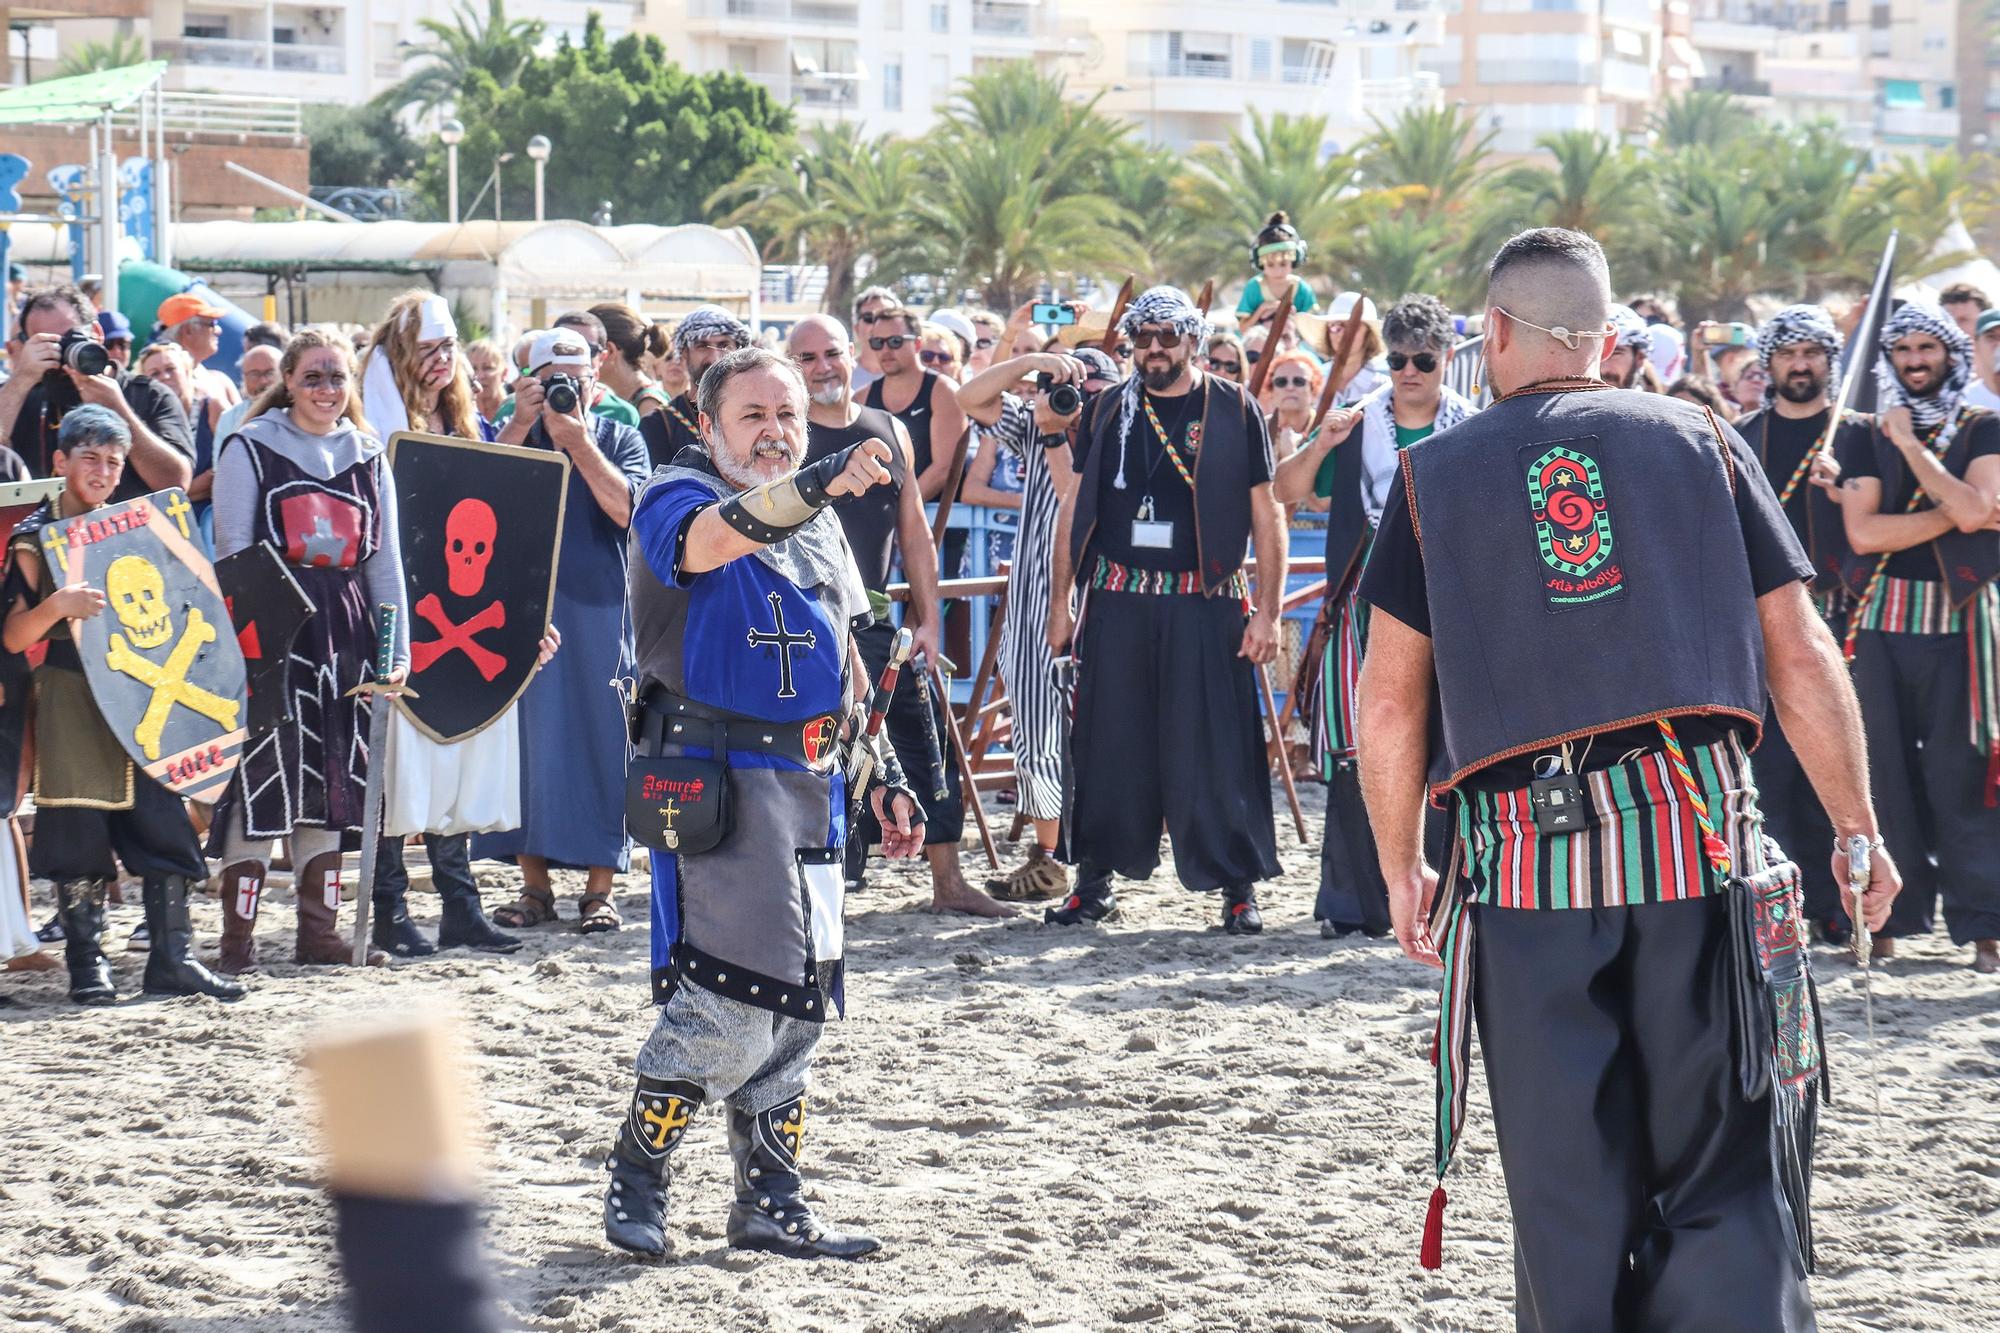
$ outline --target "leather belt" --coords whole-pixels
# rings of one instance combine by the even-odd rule
[[[836,756],[835,740],[840,730],[840,716],[829,713],[801,721],[778,722],[750,717],[696,702],[655,685],[641,697],[640,747],[656,754],[660,745],[705,746],[719,758],[730,751],[768,754],[787,759],[817,773],[831,772]]]

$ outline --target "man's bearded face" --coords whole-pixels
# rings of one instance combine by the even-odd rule
[[[1905,391],[1913,397],[1925,397],[1938,393],[1950,370],[1950,354],[1944,344],[1931,333],[1913,332],[1899,339],[1891,349],[1890,358],[1896,374]]]
[[[725,386],[720,407],[720,422],[703,418],[702,425],[712,444],[713,461],[724,479],[736,487],[748,488],[778,479],[801,467],[806,453],[806,416],[800,379],[767,366],[734,375]]]
[[[691,394],[698,392],[701,377],[707,369],[740,346],[732,336],[718,333],[698,340],[689,344],[682,355],[689,381]]]
[[[1632,347],[1620,346],[1612,349],[1604,355],[1601,362],[1600,373],[1605,382],[1620,388],[1630,388],[1636,380],[1639,366],[1637,355]]]
[[[1164,391],[1180,379],[1189,364],[1194,346],[1192,339],[1167,326],[1145,325],[1136,330],[1133,337],[1134,357],[1144,387],[1155,392]],[[1170,347],[1161,345],[1161,338],[1173,339],[1176,345]]]
[[[1823,396],[1827,388],[1830,372],[1826,349],[1816,343],[1796,343],[1776,348],[1771,355],[1770,372],[1778,394],[1794,404],[1808,404]]]
[[[808,324],[794,331],[789,350],[793,361],[803,377],[812,402],[821,406],[839,406],[848,400],[854,367],[851,349],[847,342],[820,325]]]

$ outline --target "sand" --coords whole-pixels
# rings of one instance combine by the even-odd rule
[[[544,927],[511,959],[458,954],[367,970],[270,967],[246,1002],[135,1001],[97,1012],[69,1007],[58,975],[2,977],[0,1071],[0,1327],[87,1330],[305,1330],[343,1327],[307,1091],[294,1059],[319,1027],[405,1009],[456,1014],[473,1053],[488,1147],[489,1243],[508,1322],[535,1330],[860,1330],[889,1333],[1123,1329],[1498,1329],[1511,1326],[1510,1234],[1482,1078],[1452,1183],[1443,1271],[1425,1274],[1415,1262],[1430,1176],[1431,1074],[1424,1055],[1435,1008],[1434,975],[1368,940],[1322,942],[1310,918],[1317,860],[1283,831],[1284,879],[1265,890],[1266,935],[1243,940],[1218,933],[1212,903],[1157,877],[1124,893],[1125,913],[1109,927],[1069,931],[929,916],[915,875],[880,871],[850,906],[850,1015],[823,1043],[806,1142],[806,1171],[826,1220],[869,1225],[888,1242],[885,1258],[851,1266],[733,1254],[722,1244],[729,1171],[719,1115],[703,1113],[680,1150],[666,1260],[642,1263],[606,1247],[597,1224],[603,1157],[629,1089],[631,1060],[649,1025],[645,891],[637,876],[620,882],[625,931],[596,938]],[[1874,1122],[1863,1073],[1859,982],[1828,950],[1819,959],[1839,1103],[1825,1121],[1816,1190],[1821,1272],[1814,1285],[1823,1329],[1990,1328],[2000,1291],[2000,992],[1941,937],[1915,944],[1875,978],[1883,1118]],[[259,926],[265,956],[289,956],[290,903],[276,901]],[[219,909],[203,901],[196,929],[212,949]],[[139,958],[117,954],[120,985],[137,992]],[[507,871],[487,866],[488,903],[502,899]],[[412,910],[434,928],[436,898],[418,893]],[[115,908],[116,940],[138,916]]]

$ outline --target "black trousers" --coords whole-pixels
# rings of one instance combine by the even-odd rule
[[[1816,1327],[1773,1161],[1769,1102],[1747,1103],[1741,1096],[1731,1038],[1727,899],[1710,898],[1619,908],[1531,910],[1476,907],[1474,1008],[1515,1231],[1517,1328],[1525,1333],[1611,1333],[1622,1330],[1700,1330],[1704,1333],[1787,1333]]]
[[[1316,921],[1329,922],[1342,932],[1360,930],[1378,935],[1389,933],[1392,925],[1378,854],[1360,787],[1357,767],[1352,760],[1338,763],[1327,786],[1326,807],[1320,863],[1321,878],[1313,915]],[[1442,874],[1449,859],[1453,817],[1445,810],[1426,805],[1424,820],[1424,849],[1427,862]]]
[[[1857,636],[1853,675],[1866,726],[1871,780],[1880,828],[1905,882],[1882,935],[1900,936],[1930,933],[1936,901],[1942,896],[1946,925],[1955,944],[2000,937],[2000,810],[1986,805],[1987,759],[1969,742],[1970,666],[1965,635],[1917,635],[1864,631]]]
[[[426,833],[423,838],[435,885],[442,896],[451,896],[453,890],[477,895],[477,888],[471,872],[469,850],[470,834],[440,835]],[[378,843],[373,894],[377,897],[401,900],[407,896],[409,881],[405,860],[405,842],[402,837],[383,836]]]
[[[1159,865],[1162,824],[1170,840],[1178,879],[1196,892],[1243,886],[1278,875],[1269,771],[1253,667],[1238,655],[1247,616],[1234,598],[1092,591],[1078,645],[1078,683],[1072,741],[1077,783],[1070,845],[1076,857],[1131,879],[1148,878]]]
[[[1834,878],[1831,862],[1835,836],[1831,823],[1777,718],[1774,705],[1766,711],[1762,740],[1753,757],[1759,808],[1765,816],[1765,831],[1801,869],[1804,906],[1809,921],[1848,921],[1841,887]]]
[[[931,703],[928,723],[918,672],[912,662],[903,668],[884,719],[884,730],[910,784],[925,808],[925,845],[958,844],[963,832],[964,818],[959,771],[951,752],[943,712],[946,702],[935,689],[930,691]],[[888,624],[877,624],[854,635],[872,685],[890,658],[896,629]],[[857,829],[849,835],[849,878],[857,878],[861,857],[880,837],[880,826],[865,804]]]
[[[145,878],[180,875],[196,882],[207,879],[208,869],[182,799],[135,767],[133,783],[134,803],[130,810],[110,810],[65,806],[37,808],[29,859],[30,875],[55,881],[115,878],[114,854],[130,873]]]

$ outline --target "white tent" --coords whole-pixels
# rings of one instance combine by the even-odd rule
[[[2000,266],[1978,253],[1976,243],[1962,222],[1957,221],[1941,236],[1934,254],[1945,255],[1959,254],[1972,256],[1940,272],[1925,275],[1920,281],[1905,284],[1896,292],[1898,296],[1934,301],[1938,293],[1956,283],[1968,283],[1985,293],[1989,299],[2000,299]]]
[[[208,280],[217,290],[253,308],[264,293],[286,285],[296,319],[373,322],[394,293],[412,285],[427,286],[488,315],[496,337],[519,331],[544,317],[540,310],[621,298],[651,313],[670,313],[709,301],[732,309],[756,326],[763,266],[755,246],[742,227],[626,225],[600,228],[576,221],[432,223],[393,221],[365,223],[312,220],[268,223],[218,221],[177,224],[174,230],[175,267]],[[16,259],[53,266],[68,262],[67,232],[60,228],[23,223],[14,233]]]

